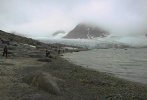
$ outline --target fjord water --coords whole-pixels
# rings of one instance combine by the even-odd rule
[[[96,70],[103,72],[106,72],[114,75],[120,78],[126,79],[132,81],[141,83],[146,84],[147,84],[147,48],[142,48],[138,49],[128,48],[127,50],[121,49],[96,49],[88,51],[83,51],[79,52],[69,53],[64,54],[64,58],[65,58],[74,63],[78,65],[80,65],[84,67]]]

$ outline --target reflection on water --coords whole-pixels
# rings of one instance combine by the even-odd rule
[[[110,73],[115,75],[118,77],[126,79],[133,81],[147,84],[147,49],[145,48],[141,49],[126,49],[128,50],[120,49],[98,49],[89,51],[85,51],[73,53],[68,53],[64,55],[65,58],[71,60],[73,63],[84,66],[88,66],[88,68],[90,68],[104,72]]]

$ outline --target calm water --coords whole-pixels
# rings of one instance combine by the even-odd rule
[[[94,69],[102,72],[106,72],[114,75],[120,78],[122,78],[136,82],[138,82],[142,83],[147,84],[147,48],[143,49],[130,49],[126,50],[122,49],[101,49],[86,51],[78,52],[74,53],[70,53],[64,54],[64,58],[65,58],[72,62],[76,64],[81,65],[84,67],[86,67]]]

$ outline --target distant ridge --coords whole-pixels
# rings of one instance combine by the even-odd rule
[[[30,38],[25,37],[13,34],[14,33],[10,33],[0,30],[0,40],[4,39],[2,40],[14,41],[19,43],[23,43],[33,45],[42,45],[45,43],[42,43],[36,40],[34,40]]]
[[[56,36],[62,33],[63,34],[67,33],[66,32],[62,30],[58,30],[60,31],[56,31],[54,34],[53,32],[53,36]]]
[[[92,25],[81,23],[83,24],[79,24],[65,36],[64,37],[64,38],[75,39],[81,38],[82,39],[92,38],[101,37],[105,37],[109,35],[109,33],[108,32],[104,30],[99,28],[99,27]]]

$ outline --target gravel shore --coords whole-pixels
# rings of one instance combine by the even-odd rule
[[[147,86],[140,84],[120,79],[112,76],[106,73],[99,72],[97,71],[89,70],[80,66],[75,65],[60,57],[61,55],[52,54],[52,57],[49,58],[45,57],[45,56],[44,52],[33,48],[29,48],[13,47],[12,53],[7,59],[1,56],[0,63],[0,100],[147,100]],[[35,73],[36,71],[40,71],[51,74],[54,77],[61,81],[57,81],[57,84],[61,92],[61,94],[60,95],[56,95],[45,91],[29,84],[23,81],[23,78],[27,75],[31,73]]]

